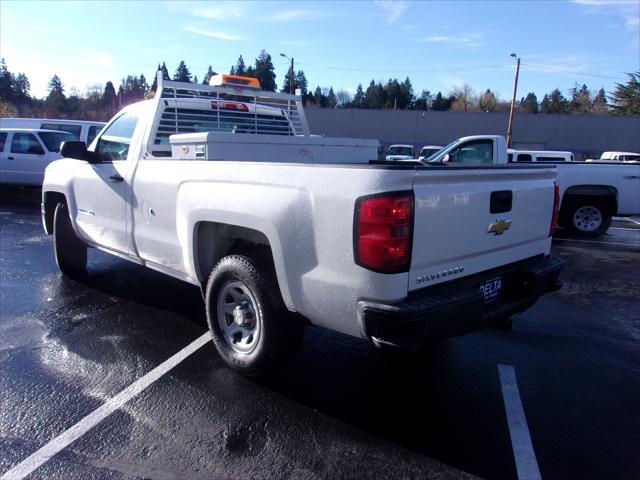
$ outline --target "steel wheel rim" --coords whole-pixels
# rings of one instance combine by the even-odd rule
[[[573,223],[578,230],[585,232],[592,232],[598,229],[601,225],[603,221],[602,213],[598,208],[591,206],[583,206],[574,213],[573,218]]]
[[[217,299],[217,318],[223,340],[234,352],[245,355],[251,353],[257,346],[261,332],[261,313],[257,306],[257,302],[252,292],[243,282],[235,280],[225,282],[219,292]],[[239,318],[248,323],[239,324]]]

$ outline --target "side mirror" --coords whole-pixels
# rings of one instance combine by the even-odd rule
[[[69,158],[86,161],[90,163],[95,163],[95,157],[93,153],[88,151],[85,143],[81,141],[65,141],[61,143],[60,154],[63,158]]]
[[[443,158],[442,157],[442,162],[449,162],[450,158],[449,154],[447,154],[449,153],[445,154]]]

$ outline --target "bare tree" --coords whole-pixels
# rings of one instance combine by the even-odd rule
[[[454,111],[473,111],[476,100],[473,89],[469,85],[465,83],[462,87],[454,87],[452,94],[454,100],[450,110]]]
[[[340,108],[344,108],[348,106],[352,99],[350,93],[345,90],[338,90],[336,94],[337,102],[337,106]]]

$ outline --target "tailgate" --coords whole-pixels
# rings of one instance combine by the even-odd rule
[[[549,232],[553,211],[555,168],[546,166],[507,166],[503,167],[429,167],[418,169],[414,185],[415,203],[414,232],[409,287],[410,291],[478,273],[541,254],[548,254],[551,243]]]

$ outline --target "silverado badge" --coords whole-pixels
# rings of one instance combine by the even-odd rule
[[[494,223],[493,223],[488,226],[487,233],[493,233],[496,235],[501,235],[510,228],[512,221],[510,220],[505,220],[503,219]]]

